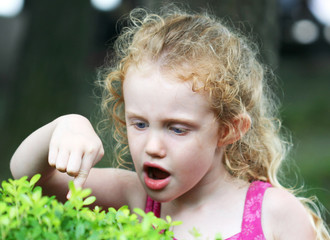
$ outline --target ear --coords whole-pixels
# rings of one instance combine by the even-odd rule
[[[221,127],[219,136],[218,145],[219,147],[222,146],[231,144],[237,141],[244,136],[251,126],[251,120],[250,116],[246,113],[241,113],[243,114],[240,114],[231,121],[231,126],[225,126]]]

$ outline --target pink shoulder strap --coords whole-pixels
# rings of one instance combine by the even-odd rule
[[[147,195],[147,200],[145,210],[146,213],[151,212],[153,212],[156,217],[160,218],[161,208],[161,203],[156,201],[155,201],[148,196]],[[175,238],[173,238],[173,240],[178,240]]]
[[[153,212],[156,217],[160,218],[161,207],[161,203],[160,203],[156,201],[155,201],[148,196],[147,195],[147,200],[145,210],[146,213],[151,212]]]
[[[249,240],[254,239],[263,240],[265,239],[262,228],[261,221],[261,214],[263,198],[265,193],[266,189],[272,186],[270,183],[260,181],[252,182],[248,190],[246,197],[244,210],[242,224],[241,239],[244,240],[244,239]]]

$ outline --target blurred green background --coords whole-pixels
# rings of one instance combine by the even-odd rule
[[[48,1],[36,0],[24,2],[20,13],[4,16],[4,7],[0,5],[0,152],[0,181],[11,177],[9,166],[10,157],[23,139],[34,130],[61,115],[71,113],[78,113],[87,116],[96,125],[99,120],[99,92],[94,84],[98,68],[102,66],[107,59],[111,59],[111,44],[121,27],[116,21],[136,6],[159,8],[164,1],[158,0],[118,0],[113,9],[101,10],[96,8],[97,1],[81,0],[60,0]],[[309,0],[216,0],[202,1],[191,0],[184,2],[194,9],[207,8],[210,12],[223,18],[240,28],[254,39],[260,46],[262,60],[273,68],[279,80],[279,88],[276,90],[282,102],[281,115],[285,127],[291,131],[294,147],[286,165],[287,183],[305,186],[307,196],[316,195],[328,210],[330,207],[330,26],[330,22],[326,22],[317,14],[320,9],[330,14],[329,7],[317,8],[315,4],[323,1]],[[111,148],[107,145],[107,154],[99,166],[110,166],[109,159]],[[11,3],[17,0],[3,0]],[[330,214],[326,214],[328,223]]]

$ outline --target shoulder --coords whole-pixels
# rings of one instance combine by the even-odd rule
[[[311,239],[315,239],[314,231],[312,226],[311,219],[308,214],[307,210],[303,205],[294,195],[283,189],[275,188],[274,187],[267,189],[265,194],[262,209],[263,213],[262,222],[264,232],[267,239],[304,239],[308,240]]]

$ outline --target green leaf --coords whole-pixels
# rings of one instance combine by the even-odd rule
[[[180,221],[173,221],[171,224],[171,226],[177,226],[182,224],[184,222]]]
[[[83,236],[85,232],[85,228],[84,224],[80,223],[79,223],[76,228],[75,235],[76,239],[78,239],[82,236]]]
[[[198,230],[194,227],[193,229],[188,232],[191,234],[196,238],[199,237],[201,237],[201,235]]]
[[[41,187],[36,187],[36,189],[35,187],[32,195],[32,199],[35,201],[39,201],[42,196],[42,191]]]
[[[146,214],[142,209],[138,208],[134,208],[133,210],[134,212],[142,217],[145,217]]]
[[[34,175],[31,179],[30,182],[29,186],[30,184],[30,187],[35,185],[37,181],[41,178],[41,175],[39,174]]]
[[[33,203],[30,197],[25,194],[20,194],[21,199],[26,203],[29,205],[33,205]]]
[[[12,195],[12,196],[16,196],[16,192],[13,186],[13,185],[10,184],[6,182],[2,182],[2,186],[5,192],[6,192]]]
[[[81,191],[79,195],[83,198],[84,198],[90,195],[92,191],[90,190],[92,189],[87,188],[85,189],[79,191]]]
[[[10,221],[10,219],[8,215],[4,215],[0,216],[0,224],[3,225],[9,225]]]
[[[91,196],[87,198],[83,201],[83,205],[89,205],[95,202],[96,201],[96,197],[95,196]]]
[[[124,206],[117,210],[109,207],[108,211],[104,211],[100,207],[96,207],[92,210],[82,206],[94,203],[96,199],[93,195],[83,199],[91,193],[90,189],[75,189],[72,181],[69,186],[72,191],[72,198],[64,203],[58,202],[54,196],[48,197],[42,195],[42,187],[33,185],[40,179],[40,175],[35,175],[29,182],[26,177],[16,180],[3,181],[0,190],[0,239],[16,240],[23,239],[37,240],[41,239],[54,240],[60,239],[63,240],[75,239],[79,240],[120,239],[130,240],[135,239],[158,239],[167,240],[172,239],[173,232],[169,231],[169,227],[174,225],[176,222],[169,223],[162,219],[156,218],[152,212],[146,214],[142,209],[135,209],[135,213],[131,213],[128,206]],[[141,215],[140,222],[137,215]],[[173,221],[168,216],[167,220]],[[165,232],[160,234],[163,229]]]
[[[219,233],[217,233],[215,237],[215,240],[223,240],[222,235]]]
[[[68,186],[69,186],[69,190],[72,192],[75,192],[76,189],[75,188],[73,181],[69,181]]]
[[[0,213],[5,212],[6,210],[7,205],[3,202],[0,202]],[[0,215],[1,215],[2,214],[0,214]]]

